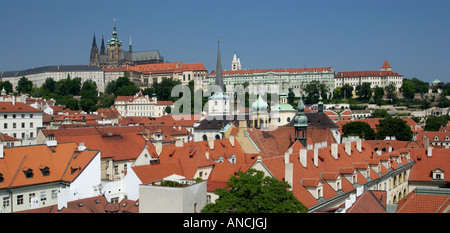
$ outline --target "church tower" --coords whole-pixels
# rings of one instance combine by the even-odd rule
[[[219,92],[214,92],[214,94],[208,98],[208,115],[217,117],[220,119],[224,119],[225,116],[230,114],[230,97],[225,94],[224,90],[224,86],[222,74],[222,70],[220,54],[220,41],[218,41],[218,52],[217,59],[216,72],[215,85],[219,86],[222,90]]]
[[[294,117],[295,137],[296,142],[297,140],[301,142],[301,143],[305,148],[307,145],[307,131],[308,121],[306,116],[304,113],[305,106],[302,99],[302,95],[300,97],[297,108],[298,111],[296,116]]]
[[[95,33],[94,34],[93,42],[90,55],[90,63],[88,64],[95,66],[99,66],[99,56],[98,51],[99,53],[96,42]]]
[[[109,41],[108,39],[107,48],[107,61],[108,67],[117,67],[120,65],[119,62],[122,52],[122,42],[118,40],[117,35],[115,19],[114,20],[112,37]]]
[[[241,70],[241,66],[239,57],[236,56],[236,53],[234,53],[234,54],[231,66],[232,66],[232,70]]]
[[[102,39],[100,51],[100,55],[106,55],[105,43],[104,42],[104,38],[102,35]]]

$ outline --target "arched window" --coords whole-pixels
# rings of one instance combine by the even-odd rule
[[[205,135],[203,135],[202,139],[204,140],[202,141],[207,141],[207,136]]]
[[[219,140],[220,139],[220,135],[217,134],[215,137],[216,140]]]

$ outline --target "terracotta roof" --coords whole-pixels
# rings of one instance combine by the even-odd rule
[[[9,141],[19,141],[19,139],[15,138],[3,133],[0,133],[0,141],[4,142]]]
[[[77,152],[77,144],[73,143],[63,143],[51,148],[46,145],[25,146],[8,148],[4,148],[4,158],[0,160],[0,172],[3,175],[4,181],[0,183],[0,188],[27,186],[43,183],[63,181],[72,182],[92,160],[99,152],[95,150],[85,150],[81,152]],[[25,174],[30,168],[32,172],[32,178],[27,178]],[[78,169],[74,172],[65,172],[75,166]],[[44,174],[43,170],[49,168],[49,174]]]
[[[415,189],[398,202],[398,205],[396,213],[448,213],[450,206],[450,195],[449,191],[440,193],[443,190],[438,190],[438,189],[426,192],[421,192],[417,189]]]
[[[389,65],[387,58],[381,68],[391,68],[390,63]]]
[[[35,113],[42,112],[42,111],[33,107],[30,106],[24,103],[16,101],[14,105],[13,106],[12,102],[0,102],[0,113],[12,113],[16,112],[21,113],[32,113],[37,112]]]
[[[135,201],[127,199],[122,199],[120,203],[112,203],[108,202],[104,196],[96,196],[94,197],[86,198],[73,201],[67,203],[67,207],[65,207],[58,211],[58,206],[56,205],[17,212],[18,213],[139,213],[139,208],[138,201]]]
[[[386,191],[369,190],[365,190],[361,195],[357,197],[355,203],[353,203],[351,207],[346,210],[346,213],[388,213],[386,210]]]
[[[433,170],[439,167],[440,168],[446,171],[450,171],[450,149],[435,149],[437,148],[432,149],[432,156],[427,156],[427,149],[421,148],[411,148],[410,153],[411,159],[417,161],[411,169],[409,179],[411,181],[433,181],[433,178],[431,174]],[[444,181],[450,182],[450,175],[444,175]]]
[[[423,136],[427,136],[430,142],[435,141],[448,141],[446,142],[450,143],[450,131],[444,131],[446,132],[440,131],[421,131],[417,133],[416,140],[424,140]]]
[[[369,181],[360,173],[354,167],[355,164],[368,164],[366,160],[379,159],[379,155],[373,152],[372,148],[366,141],[362,140],[362,149],[360,153],[356,148],[356,142],[351,142],[351,147],[352,155],[347,155],[344,144],[338,144],[338,159],[333,158],[331,154],[331,145],[318,149],[318,166],[316,167],[313,162],[314,154],[314,150],[307,150],[306,168],[300,163],[299,152],[294,150],[289,156],[290,163],[293,163],[293,192],[299,201],[309,208],[319,204],[319,200],[315,199],[305,188],[300,182],[301,180],[314,178],[314,182],[320,179],[323,183],[323,199],[328,200],[339,195],[327,182],[328,179],[336,177],[336,172],[341,174],[342,191],[346,193],[353,191],[356,188],[342,175],[348,173],[352,174],[356,170],[358,184],[363,184]],[[284,152],[282,156],[267,157],[263,157],[262,162],[277,179],[283,180],[285,177]],[[386,173],[390,171],[384,168],[381,164],[382,173]],[[371,175],[376,174],[372,169]]]
[[[338,72],[335,76],[335,78],[346,78],[365,77],[377,77],[382,76],[380,77],[387,76],[403,76],[395,72],[389,71],[383,71],[377,70],[379,71],[356,71]]]
[[[87,148],[100,150],[102,158],[113,158],[113,160],[118,161],[136,159],[145,146],[146,142],[143,136],[146,132],[153,133],[160,129],[166,139],[176,135],[186,135],[189,133],[184,129],[181,131],[165,125],[159,125],[157,126],[118,126],[98,127],[76,128],[44,129],[42,131],[46,137],[50,134],[53,134],[58,142],[74,142],[78,143],[83,142]],[[147,143],[149,150],[153,148],[152,143]]]

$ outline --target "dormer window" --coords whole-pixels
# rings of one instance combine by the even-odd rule
[[[27,179],[28,178],[33,178],[33,170],[30,168],[24,168],[23,171]]]
[[[435,141],[438,141],[438,137],[437,134],[434,138]]]
[[[4,180],[3,174],[1,172],[0,174],[0,182],[1,184]]]
[[[444,178],[444,170],[440,169],[441,168],[436,168],[436,169],[432,171],[432,179],[435,180],[443,180]]]
[[[43,176],[49,176],[50,174],[49,168],[46,166],[41,166],[40,169]]]

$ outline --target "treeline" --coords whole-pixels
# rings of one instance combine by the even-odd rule
[[[72,79],[69,74],[67,78],[56,81],[52,78],[47,78],[41,87],[35,87],[31,81],[24,77],[19,80],[16,90],[15,95],[22,94],[29,94],[30,96],[39,97],[46,99],[54,99],[56,105],[65,105],[68,109],[75,110],[82,110],[86,112],[91,112],[95,111],[99,108],[108,108],[112,106],[117,96],[130,96],[134,95],[140,91],[145,95],[152,97],[154,93],[159,100],[170,100],[175,101],[178,99],[170,96],[173,87],[181,83],[179,80],[165,79],[160,83],[154,84],[153,87],[149,87],[142,90],[137,86],[127,77],[126,72],[123,76],[107,84],[104,93],[98,91],[96,83],[90,79],[82,83],[82,79],[78,77]],[[13,89],[10,81],[0,82],[0,88],[4,88],[8,94],[13,93]],[[189,86],[193,87],[193,83]]]

